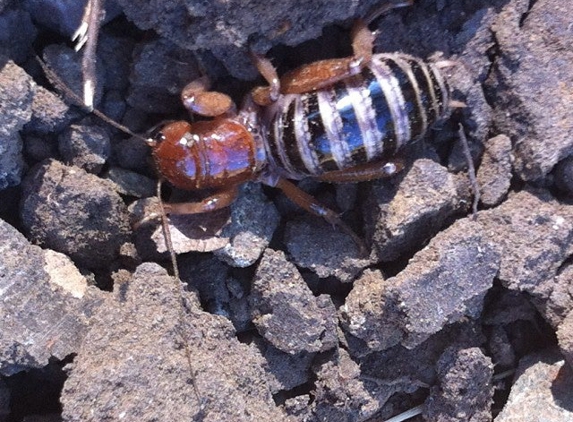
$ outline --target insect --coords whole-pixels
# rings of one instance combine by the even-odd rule
[[[205,78],[192,82],[183,90],[182,97],[185,107],[192,112],[212,119],[191,123],[181,121],[167,124],[149,141],[160,177],[181,188],[200,191],[210,189],[216,191],[198,203],[165,204],[165,211],[172,214],[204,213],[228,206],[236,198],[238,185],[246,181],[257,181],[279,188],[298,205],[336,225],[351,236],[364,253],[366,248],[361,240],[340,218],[337,213],[327,208],[287,180],[308,177],[332,183],[369,180],[395,174],[403,167],[394,154],[406,144],[420,138],[435,121],[447,115],[449,108],[449,90],[438,63],[428,63],[404,54],[372,54],[372,39],[367,20],[356,23],[353,38],[353,57],[312,63],[286,75],[280,81],[270,61],[255,54],[255,63],[270,85],[251,92],[239,112],[235,114],[233,102],[224,94],[209,91],[209,81]],[[197,402],[202,403],[202,392],[195,381],[195,366],[191,356],[188,336],[182,330],[181,335],[188,363],[191,382],[196,390]],[[187,316],[180,286],[177,282],[179,319],[183,322]],[[179,277],[172,246],[167,248],[171,251],[176,281]]]
[[[258,181],[281,190],[297,205],[339,227],[355,241],[363,255],[367,252],[363,241],[331,210],[287,180],[309,177],[322,181],[335,183],[365,181],[393,175],[403,167],[394,154],[406,144],[421,138],[432,124],[449,113],[450,93],[439,63],[429,63],[405,54],[373,54],[373,37],[368,27],[371,20],[391,8],[411,5],[406,2],[384,6],[368,20],[358,20],[353,29],[353,56],[349,58],[326,60],[309,64],[279,78],[269,59],[253,54],[255,64],[270,86],[254,89],[238,113],[232,101],[226,94],[209,91],[209,80],[204,77],[190,83],[182,92],[182,102],[189,111],[212,119],[193,123],[178,121],[166,125],[148,142],[159,174],[174,186],[188,190],[212,189],[216,192],[199,202],[189,203],[165,204],[166,212],[172,214],[191,214],[208,212],[229,206],[237,195],[239,185],[247,181]]]

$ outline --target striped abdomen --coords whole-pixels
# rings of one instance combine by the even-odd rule
[[[267,108],[264,120],[267,128],[267,154],[272,165],[285,171],[290,178],[300,178],[337,170],[342,170],[390,156],[405,144],[422,136],[431,125],[448,112],[449,93],[447,84],[436,66],[407,55],[399,54],[375,54],[371,63],[358,74],[335,84],[330,88],[304,94],[285,94],[274,104]]]

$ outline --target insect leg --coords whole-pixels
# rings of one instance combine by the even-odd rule
[[[313,63],[307,64],[287,73],[279,81],[276,70],[268,58],[252,52],[252,58],[258,70],[270,86],[255,88],[251,94],[254,102],[262,106],[266,106],[277,100],[279,92],[283,94],[300,94],[325,88],[337,82],[359,73],[370,61],[373,55],[374,35],[367,25],[382,14],[394,8],[408,6],[413,3],[409,0],[393,4],[386,4],[372,12],[364,19],[358,19],[354,25],[352,32],[353,57],[318,61]]]
[[[390,161],[386,161],[369,163],[343,170],[329,172],[316,177],[318,180],[333,183],[339,183],[356,182],[369,181],[381,178],[393,176],[403,170],[404,164],[401,159],[395,157]]]
[[[368,250],[363,240],[348,226],[342,221],[337,213],[323,205],[310,195],[300,189],[290,182],[283,178],[279,178],[274,186],[282,190],[287,197],[293,202],[308,212],[323,218],[329,223],[339,227],[343,232],[350,236],[357,246],[361,256],[368,256]]]
[[[236,198],[238,194],[238,186],[235,185],[227,189],[218,192],[198,202],[180,203],[164,203],[164,209],[167,214],[199,214],[213,211],[230,206],[231,204]]]
[[[368,27],[374,20],[392,9],[409,6],[413,5],[413,0],[406,0],[395,3],[389,2],[383,4],[379,7],[369,12],[365,18],[356,20],[352,29],[351,35],[353,52],[353,60],[350,64],[350,71],[353,75],[359,73],[365,65],[371,61],[373,54],[375,39],[375,34]]]
[[[353,74],[357,74],[365,65],[371,61],[373,53],[375,38],[375,34],[368,28],[368,24],[362,19],[358,19],[353,26],[351,34],[353,54],[353,59],[348,66],[350,66],[349,71]]]
[[[370,61],[373,55],[374,35],[368,28],[369,24],[383,13],[395,8],[408,6],[412,5],[412,0],[406,0],[395,3],[387,3],[372,12],[364,19],[357,19],[352,31],[352,44],[354,53],[353,57],[318,61],[303,66],[285,74],[279,81],[275,69],[269,59],[253,53],[253,59],[258,70],[271,86],[257,88],[253,91],[252,95],[255,102],[260,105],[265,106],[275,101],[280,87],[280,94],[300,94],[325,88],[337,82],[359,73]]]
[[[373,35],[363,21],[359,20],[355,26],[357,35],[353,35],[353,39],[356,38],[355,57],[325,60],[319,61],[304,65],[287,73],[279,80],[276,70],[269,59],[254,52],[250,52],[256,67],[267,82],[269,86],[255,88],[251,94],[254,102],[261,106],[268,106],[278,99],[279,93],[286,94],[299,94],[324,88],[355,74],[359,73],[362,68],[372,58]],[[362,55],[357,58],[357,54]]]
[[[234,103],[228,95],[214,91],[209,91],[210,85],[210,80],[206,75],[191,82],[184,87],[181,93],[181,99],[185,107],[192,113],[208,117],[214,117],[226,114],[232,115],[236,114],[236,108]]]
[[[268,105],[277,100],[281,89],[280,81],[276,69],[270,60],[264,56],[251,51],[251,56],[253,61],[259,72],[268,83],[269,87],[263,87],[255,88],[252,94],[253,98],[258,105]],[[255,91],[261,94],[254,94]]]

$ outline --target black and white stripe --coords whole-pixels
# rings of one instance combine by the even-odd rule
[[[407,143],[422,137],[429,127],[448,112],[449,93],[447,83],[436,66],[405,54],[377,54],[361,73],[341,81],[326,89],[308,93],[283,95],[277,102],[267,108],[264,120],[267,130],[266,150],[272,166],[282,169],[291,178],[300,178],[338,170],[344,170],[391,155]]]

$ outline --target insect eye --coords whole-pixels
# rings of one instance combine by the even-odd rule
[[[166,140],[166,137],[164,133],[160,131],[153,136],[153,140],[157,143],[160,143]]]

